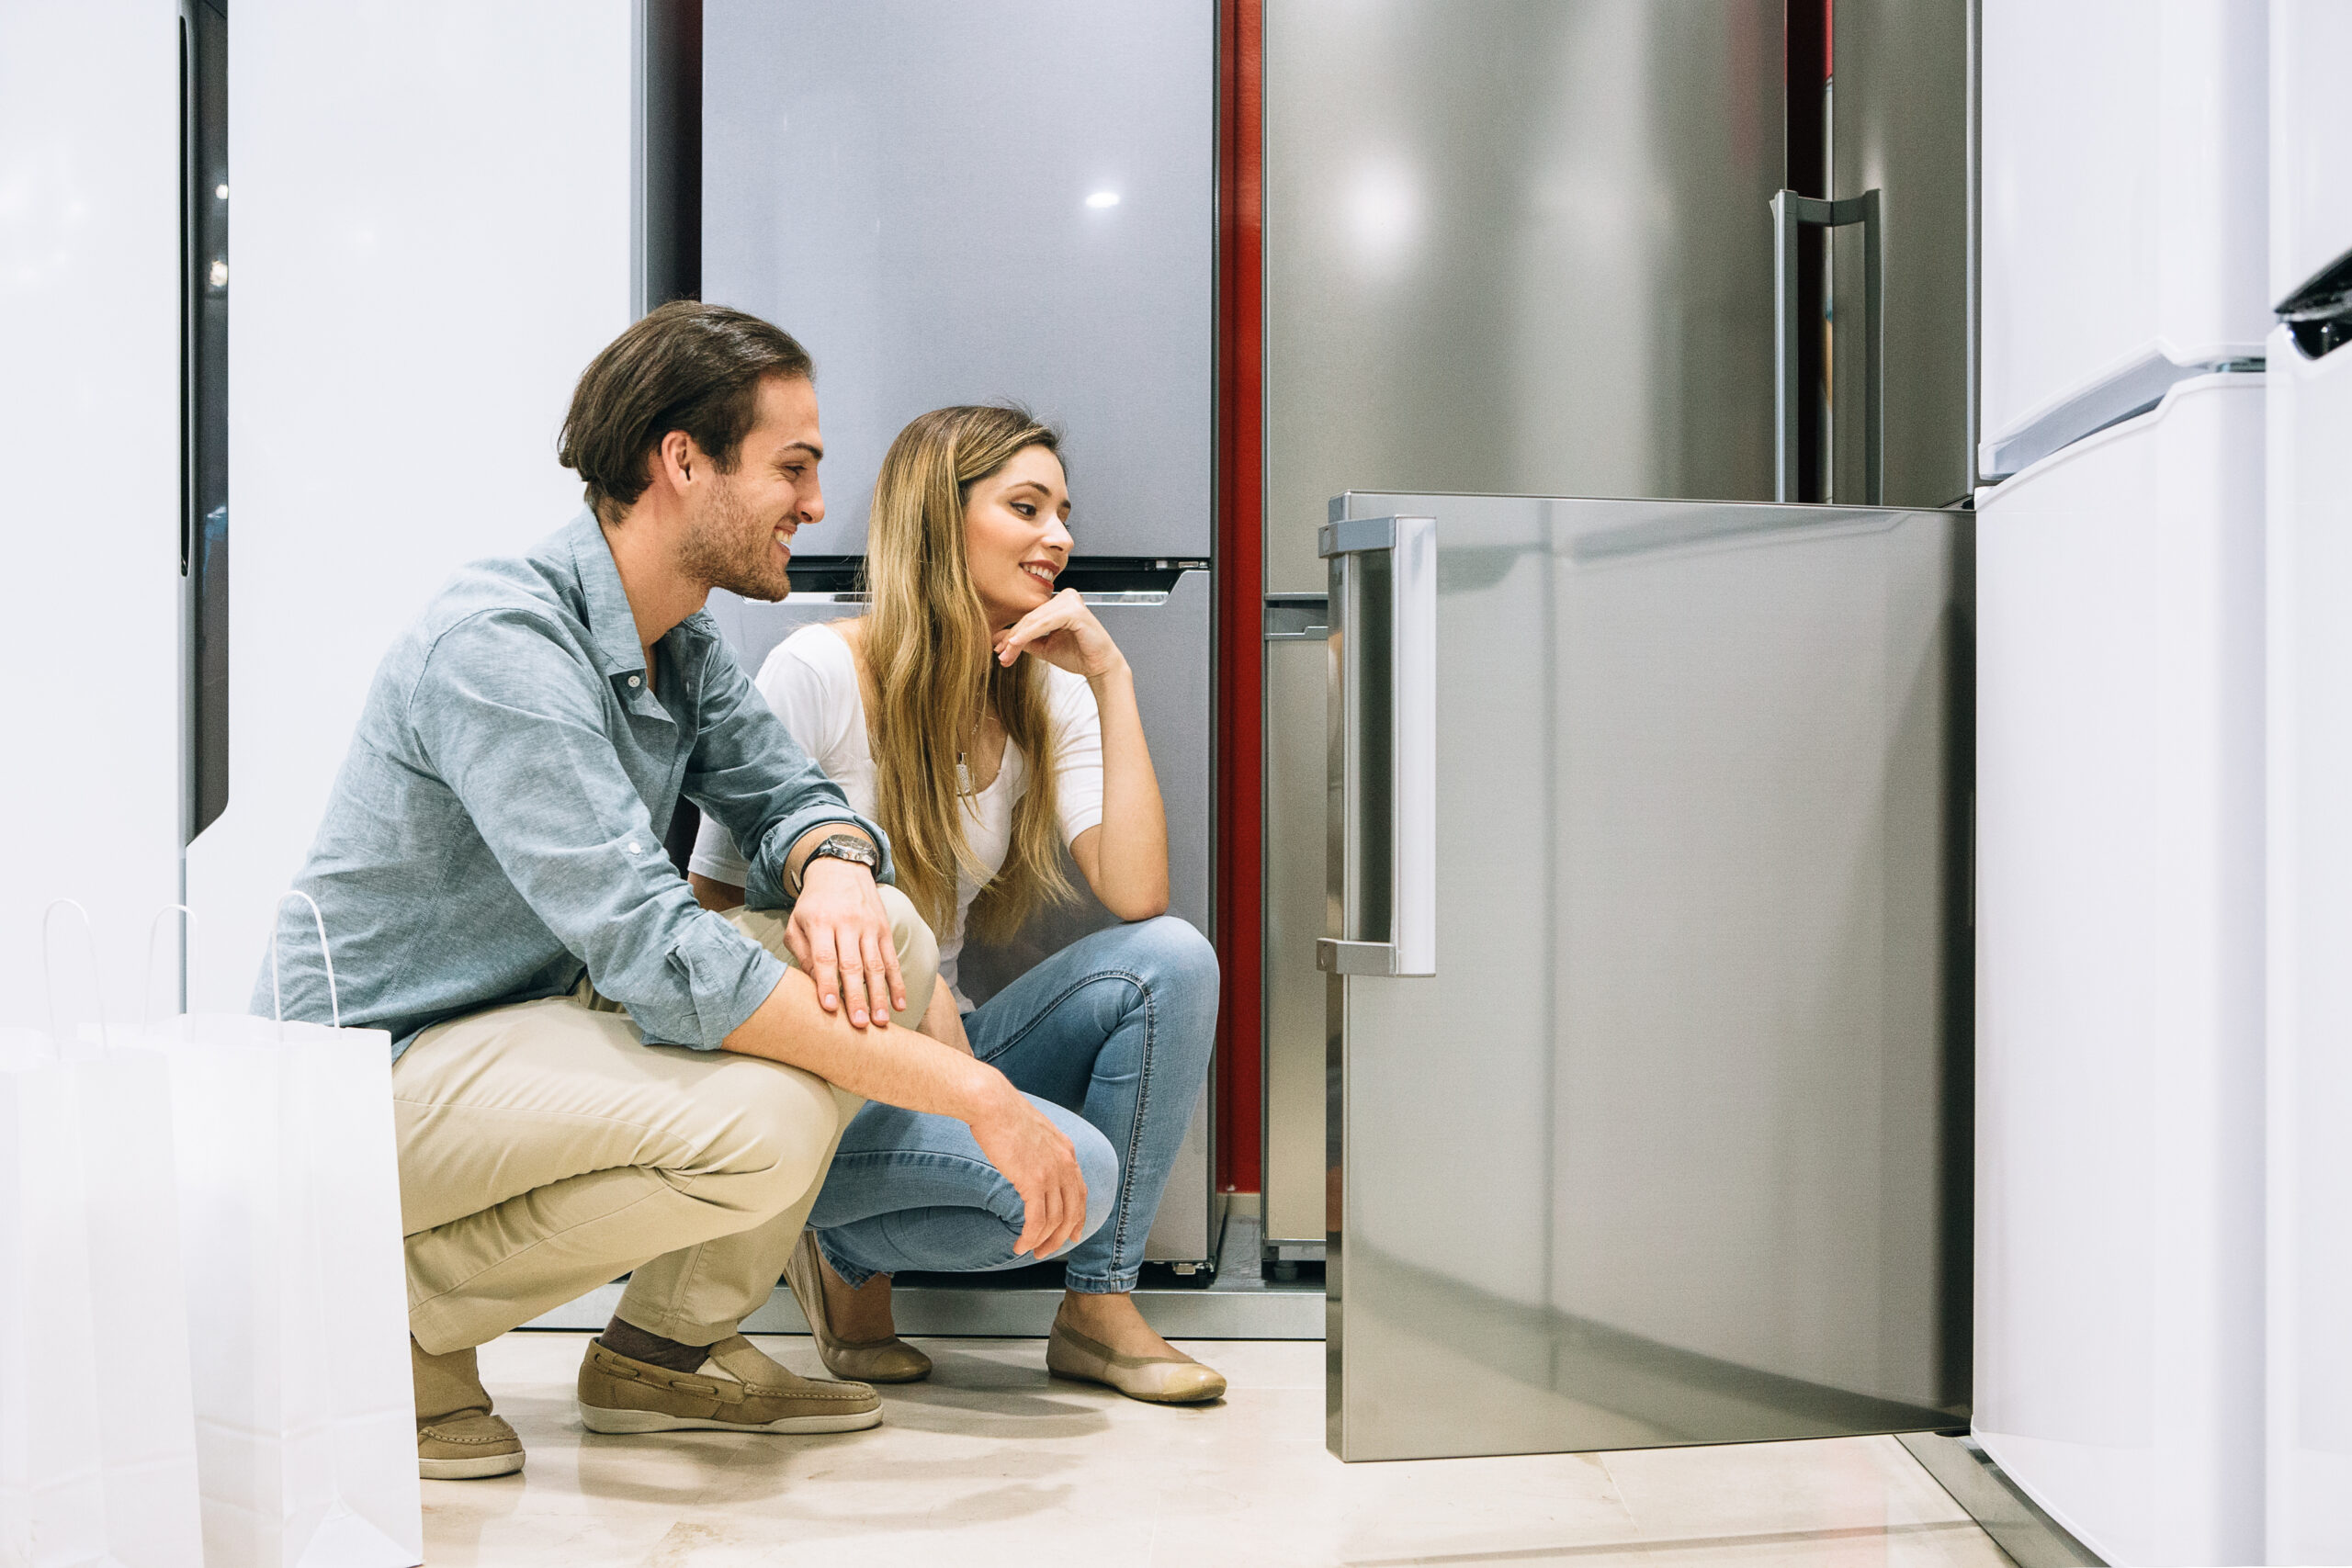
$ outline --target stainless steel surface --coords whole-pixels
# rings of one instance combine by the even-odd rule
[[[2105,1562],[2037,1505],[1977,1442],[1969,1437],[1932,1433],[1911,1433],[1897,1439],[2020,1568],[2105,1568]]]
[[[1328,977],[1330,1065],[1329,1441],[1346,1460],[1599,1449],[1950,1427],[1966,1422],[1969,1380],[1967,822],[1971,515],[1847,508],[1384,494],[1348,497],[1350,514],[1436,518],[1437,965],[1432,978]]]
[[[1319,1281],[1266,1277],[1261,1267],[1261,1246],[1255,1217],[1238,1198],[1223,1222],[1217,1269],[1191,1276],[1148,1271],[1134,1297],[1146,1320],[1170,1338],[1319,1339],[1324,1334],[1325,1303]],[[1045,1337],[1063,1296],[1062,1284],[1048,1268],[993,1275],[900,1275],[891,1292],[899,1331],[912,1337]],[[616,1282],[548,1313],[524,1326],[532,1330],[599,1330],[609,1322],[624,1288]],[[768,1302],[741,1325],[749,1333],[805,1334],[808,1326],[789,1291],[779,1285]]]
[[[1074,502],[1072,529],[1080,555],[1207,557],[1213,513],[1216,6],[1211,0],[706,0],[702,297],[760,312],[800,336],[816,358],[823,402],[831,518],[803,539],[811,551],[861,553],[873,478],[895,434],[912,416],[943,404],[1020,400],[1066,430]]]
[[[1262,1204],[1265,1244],[1279,1256],[1322,1258],[1325,1234],[1325,1110],[1324,987],[1314,956],[1325,920],[1326,751],[1328,599],[1319,594],[1272,596],[1265,611],[1263,759],[1264,827],[1262,914]]]
[[[1206,932],[1210,930],[1211,751],[1210,669],[1206,659],[1214,599],[1210,572],[1182,571],[1165,593],[1139,596],[1158,603],[1100,603],[1096,615],[1125,652],[1135,672],[1138,703],[1168,816],[1171,911]],[[1210,1089],[1205,1088],[1146,1247],[1150,1260],[1213,1260],[1214,1168]],[[1044,956],[1117,919],[1087,892],[1073,867],[1070,874],[1081,891],[1076,904],[1042,914],[1008,943],[967,945],[958,966],[966,995],[979,1003]],[[776,604],[745,601],[724,592],[713,593],[709,608],[746,671],[756,671],[775,647],[801,626],[860,614],[851,592],[797,593]]]
[[[1350,486],[1765,499],[1772,493],[1772,269],[1769,199],[1784,183],[1783,6],[1779,0],[1480,0],[1476,4],[1272,0],[1265,8],[1266,587],[1311,593],[1324,587],[1314,536],[1327,498]]]
[[[1967,0],[1847,0],[1834,9],[1835,105],[1831,129],[1832,198],[1876,189],[1883,197],[1884,503],[1904,506],[1944,506],[1971,491],[1969,378],[1970,6]],[[1831,499],[1843,502],[1867,497],[1861,405],[1841,391],[1862,379],[1860,334],[1838,330],[1832,338],[1834,473]],[[1864,262],[1862,237],[1843,230],[1831,236],[1833,297],[1840,304],[1862,297]]]
[[[1345,873],[1337,893],[1342,915],[1340,931],[1316,942],[1316,967],[1331,974],[1426,976],[1434,964],[1434,690],[1428,675],[1436,593],[1433,521],[1424,516],[1332,521],[1320,531],[1318,551],[1329,561],[1328,626],[1332,818],[1330,841],[1340,848],[1330,863]]]
[[[1880,505],[1883,500],[1883,388],[1885,377],[1880,193],[1875,189],[1841,200],[1813,199],[1788,189],[1775,194],[1771,205],[1776,234],[1775,277],[1779,305],[1775,324],[1775,500],[1794,501],[1799,468],[1800,333],[1803,329],[1799,304],[1800,227],[1809,225],[1833,230],[1858,225],[1863,231],[1862,265],[1864,346],[1858,362],[1865,382],[1860,427],[1863,443],[1863,502]]]

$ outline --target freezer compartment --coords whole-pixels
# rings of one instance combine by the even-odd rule
[[[1334,505],[1329,779],[1334,821],[1326,1025],[1330,1073],[1329,1443],[1346,1460],[1610,1449],[1965,1427],[1969,1394],[1969,960],[1965,936],[1972,536],[1969,513],[1680,502],[1355,494]],[[1434,562],[1415,566],[1408,547],[1434,538]]]
[[[2030,0],[1982,0],[1981,472],[1993,478],[2016,473],[2086,434],[2154,404],[2171,382],[2233,360],[2258,357],[2271,323],[2266,273],[2266,7],[2230,0],[2084,0],[2059,6]]]
[[[1205,557],[1211,542],[1216,240],[1216,7],[1210,4],[1101,4],[1089,0],[704,0],[702,298],[752,310],[794,332],[815,355],[822,394],[832,515],[820,526],[826,551],[862,553],[874,480],[893,438],[908,420],[936,406],[1020,400],[1062,430],[1072,471],[1073,532],[1087,555]]]
[[[1105,562],[1073,561],[1061,581],[1080,588],[1134,669],[1140,709],[1165,807],[1170,838],[1170,912],[1210,932],[1210,815],[1212,770],[1209,653],[1214,597],[1209,570],[1157,560]],[[756,671],[773,649],[801,626],[863,615],[856,558],[803,558],[793,564],[796,592],[782,603],[761,603],[715,592],[709,607],[747,671]],[[1216,1253],[1212,1080],[1204,1089],[1147,1245],[1147,1260],[1169,1262],[1186,1271],[1214,1268]],[[1066,869],[1080,893],[1074,904],[1041,914],[1012,940],[1000,945],[967,944],[958,966],[965,994],[979,1004],[1043,957],[1117,919],[1087,892],[1074,863]]]

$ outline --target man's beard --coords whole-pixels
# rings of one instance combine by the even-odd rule
[[[695,522],[684,543],[681,563],[693,577],[748,599],[771,602],[784,599],[792,590],[786,566],[775,561],[774,528],[759,525],[730,482],[721,482],[705,513]]]

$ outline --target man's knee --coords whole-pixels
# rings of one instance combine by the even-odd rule
[[[802,1069],[745,1057],[721,1063],[700,1098],[717,1113],[695,1161],[699,1168],[679,1171],[688,1190],[745,1214],[747,1226],[791,1207],[822,1179],[843,1119],[840,1098],[827,1082]]]

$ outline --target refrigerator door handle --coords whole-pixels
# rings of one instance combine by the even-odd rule
[[[1336,520],[1320,530],[1317,551],[1329,563],[1329,776],[1333,795],[1329,844],[1333,908],[1340,929],[1317,942],[1317,968],[1340,976],[1430,976],[1435,974],[1436,543],[1434,520],[1426,516]]]
[[[1799,386],[1798,231],[1804,225],[1834,228],[1860,224],[1864,233],[1864,405],[1866,504],[1883,505],[1883,388],[1884,383],[1880,192],[1874,188],[1853,197],[1834,200],[1808,197],[1784,188],[1770,200],[1775,228],[1775,344],[1776,502],[1792,502],[1798,467],[1798,407],[1803,389]]]

